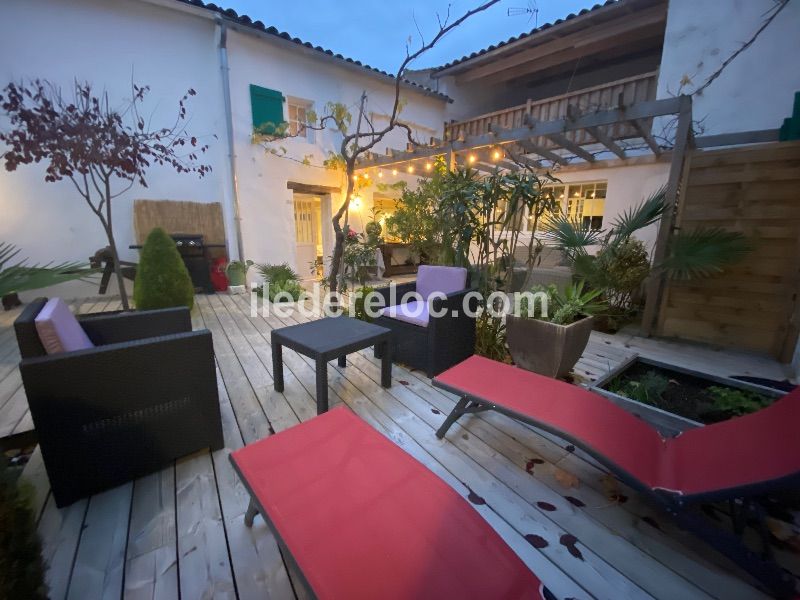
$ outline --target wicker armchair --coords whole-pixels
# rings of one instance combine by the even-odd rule
[[[428,377],[433,377],[474,354],[476,320],[474,316],[478,306],[478,299],[474,294],[467,298],[468,294],[478,289],[469,287],[467,270],[423,265],[419,267],[417,281],[395,286],[396,301],[400,301],[406,293],[419,292],[425,298],[431,290],[440,290],[445,297],[432,297],[422,320],[397,318],[391,307],[383,310],[383,314],[376,319],[375,324],[392,330],[392,356],[393,360],[424,371]],[[440,288],[437,283],[442,277],[443,269],[464,271],[463,285],[456,291]],[[374,291],[382,296],[387,307],[392,302],[390,288],[379,288]],[[465,297],[468,302],[468,311],[463,310]]]
[[[205,330],[192,332],[189,310],[181,308],[125,313],[104,313],[79,318],[79,322],[96,348],[47,355],[38,337],[34,321],[47,299],[37,299],[24,310],[14,324],[22,359],[19,367],[54,498],[58,507],[158,470],[177,458],[207,447],[215,450],[224,447],[211,333]]]

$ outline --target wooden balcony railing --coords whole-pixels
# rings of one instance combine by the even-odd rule
[[[535,101],[486,114],[468,120],[444,124],[445,140],[453,141],[487,133],[491,130],[517,128],[529,123],[557,120],[568,116],[568,107],[573,106],[583,113],[607,110],[622,104],[627,105],[637,102],[652,100],[656,98],[657,72],[651,72],[580,90],[570,93]],[[615,140],[640,136],[631,124],[621,123],[603,129],[604,134]],[[588,144],[594,141],[586,130],[567,133],[569,140],[578,144]],[[556,145],[547,139],[536,141],[546,148]],[[650,123],[642,123],[649,129]]]

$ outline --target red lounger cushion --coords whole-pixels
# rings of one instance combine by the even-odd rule
[[[582,388],[478,356],[473,356],[438,376],[433,383],[453,392],[500,406],[516,413],[526,420],[574,440],[579,445],[652,489],[661,489],[686,496],[718,493],[766,483],[793,476],[800,476],[800,437],[796,433],[800,415],[800,387],[759,412],[687,431],[675,438],[664,440],[654,428],[604,397]]]
[[[345,408],[336,408],[321,416],[234,452],[231,456],[235,466],[319,598],[337,599],[484,598],[503,599],[540,597],[540,582],[466,500],[420,463]]]
[[[574,438],[582,446],[603,456],[636,479],[651,486],[658,482],[661,455],[664,451],[664,443],[658,432],[630,413],[619,408],[609,400],[582,388],[475,355],[436,377],[433,384],[443,388],[510,409],[524,418],[533,420]]]
[[[687,495],[741,488],[800,474],[800,436],[797,431],[800,426],[800,388],[797,388],[768,407],[757,412],[700,428],[689,430],[668,442],[671,466],[670,472],[665,473],[662,488],[678,490]]]

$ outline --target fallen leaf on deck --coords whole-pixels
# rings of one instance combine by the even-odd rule
[[[535,458],[530,458],[526,463],[525,469],[529,474],[533,474],[535,465],[539,464],[543,464],[545,461],[541,459]]]
[[[554,468],[554,476],[557,481],[563,486],[567,488],[573,488],[579,486],[579,480],[577,476],[563,469],[558,468]]]
[[[566,547],[571,555],[576,558],[583,560],[582,552],[578,549],[576,545],[578,541],[574,535],[570,534],[565,534],[560,537],[560,543]]]
[[[470,502],[476,505],[486,505],[485,499],[477,494],[470,488],[468,488],[469,492],[467,497]]]
[[[534,534],[527,534],[523,537],[535,548],[540,549],[547,547],[549,544],[544,538],[538,535]]]

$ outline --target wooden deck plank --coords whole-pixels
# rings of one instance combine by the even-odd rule
[[[213,457],[228,541],[239,599],[243,600],[276,599],[294,600],[295,595],[275,537],[263,521],[257,522],[251,528],[244,525],[244,518],[249,502],[249,494],[236,474],[228,458],[229,453],[244,446],[225,388],[221,386],[221,409],[226,448],[213,453]]]
[[[86,600],[119,598],[122,592],[128,529],[133,483],[128,483],[91,497],[85,519],[67,596],[71,600]]]
[[[125,571],[124,598],[134,600],[171,600],[179,598],[176,519],[175,500],[175,471],[173,465],[160,471],[134,481],[128,536]]]
[[[270,434],[270,425],[251,385],[216,315],[205,297],[199,296],[196,302],[206,328],[212,332],[215,353],[220,369],[224,378],[233,409],[244,440],[248,443],[263,438]]]
[[[209,452],[205,450],[177,461],[175,474],[176,492],[177,538],[179,566],[179,577],[181,596],[188,598],[235,598],[236,594],[227,547],[212,459]]]
[[[54,600],[66,598],[68,588],[81,533],[83,523],[88,503],[87,499],[80,500],[62,509],[56,507],[51,494],[45,506],[38,527],[38,531],[42,541],[42,556],[47,568],[45,579],[49,589],[50,598]]]
[[[0,412],[0,438],[12,434],[29,410],[24,388],[20,385]]]
[[[21,479],[27,483],[32,491],[32,499],[31,506],[37,523],[39,522],[50,491],[49,482],[40,449],[37,445],[33,452],[21,475]]]
[[[221,508],[227,541],[230,550],[231,564],[239,598],[264,598],[293,599],[295,595],[281,554],[273,534],[265,525],[249,528],[244,525],[244,518],[249,502],[249,494],[236,475],[228,458],[229,452],[244,446],[242,432],[238,426],[224,378],[218,367],[217,376],[225,449],[212,453]],[[210,318],[210,312],[195,311],[193,315],[193,327],[198,328],[206,325],[206,318]],[[234,392],[244,389],[249,396],[248,389],[233,385]],[[218,363],[231,359],[224,356],[217,356]],[[266,415],[262,415],[263,422],[267,421]]]

